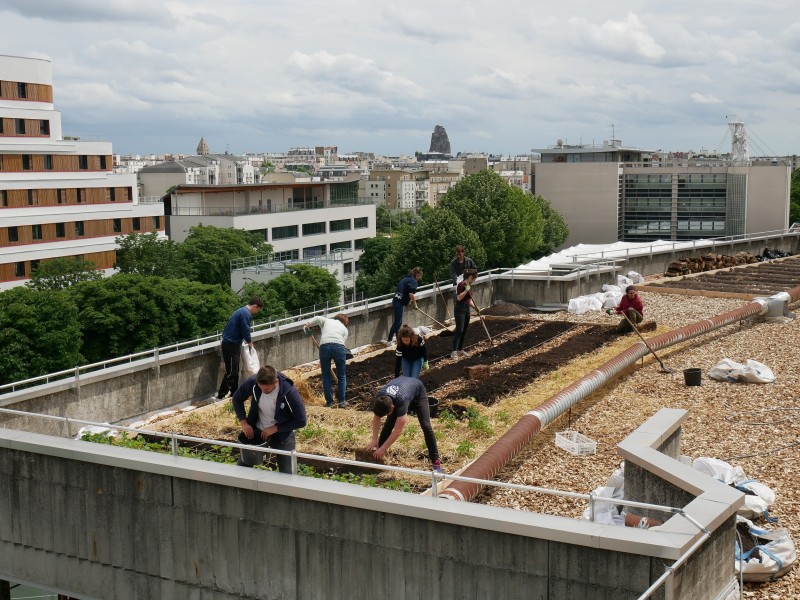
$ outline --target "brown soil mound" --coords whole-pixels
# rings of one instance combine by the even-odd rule
[[[512,303],[497,303],[481,311],[481,314],[488,316],[516,316],[520,315],[531,314],[531,310],[523,306]]]

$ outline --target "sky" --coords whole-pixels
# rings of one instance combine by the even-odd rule
[[[502,0],[407,0],[402,3],[361,0],[0,0],[0,54],[51,59],[55,108],[62,113],[64,134],[101,137],[112,142],[115,154],[194,153],[202,135],[213,152],[282,152],[296,146],[337,146],[340,154],[361,151],[393,156],[428,150],[435,125],[446,128],[453,153],[525,154],[557,143],[598,144],[613,137],[628,146],[652,150],[730,150],[729,120],[746,123],[751,156],[800,154],[800,19],[794,1],[704,0],[659,2]]]

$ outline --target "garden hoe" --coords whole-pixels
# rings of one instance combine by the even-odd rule
[[[447,318],[449,319],[451,318],[449,314],[448,303],[442,291],[438,284],[438,280],[435,275],[434,278],[434,284],[443,301],[445,308]]]
[[[443,328],[439,335],[445,337],[454,335],[453,333],[448,327],[431,316],[417,306],[417,310],[429,319],[438,325]]]
[[[666,367],[647,341],[641,334],[638,329],[631,321],[627,315],[623,310],[622,314],[625,319],[640,338],[659,363],[661,367],[660,373],[669,374],[674,373],[674,371]]]
[[[490,335],[483,316],[480,310],[474,302],[472,304],[477,312],[484,329],[487,335],[489,341],[492,346],[495,345]]]

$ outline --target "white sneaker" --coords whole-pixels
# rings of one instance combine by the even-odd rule
[[[460,357],[459,352],[460,351],[455,350],[453,352],[452,350],[451,356],[450,354],[451,359],[457,359]]]
[[[469,355],[469,353],[463,350],[459,350],[461,351],[458,351],[461,357],[468,357]]]

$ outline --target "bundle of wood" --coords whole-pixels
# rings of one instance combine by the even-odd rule
[[[668,267],[665,276],[670,277],[674,277],[731,267],[741,265],[750,264],[758,261],[752,254],[744,252],[740,252],[734,255],[705,254],[698,257],[686,257],[672,262]]]

